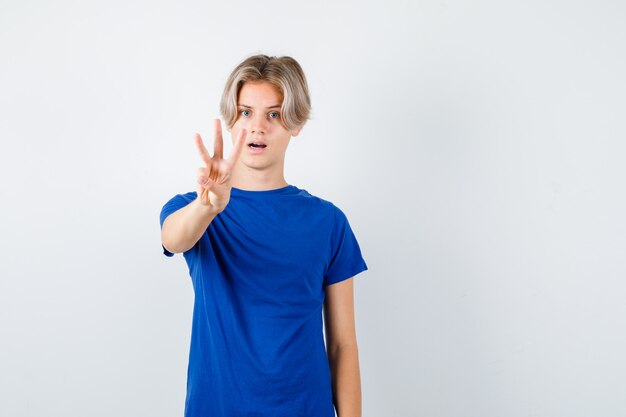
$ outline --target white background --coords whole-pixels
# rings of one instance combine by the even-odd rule
[[[312,2],[16,1],[0,1],[0,165],[2,200],[0,223],[0,416],[180,416],[183,412],[193,293],[184,257],[162,255],[158,215],[164,203],[175,194],[195,190],[196,168],[202,165],[192,140],[195,131],[212,145],[211,119],[218,116],[219,99],[228,73],[245,57],[258,53],[294,56],[304,68],[311,90],[313,117],[288,148],[285,180],[333,202],[347,214],[370,270],[355,278],[356,314],[361,369],[364,417],[626,416],[626,309],[625,222],[626,6],[620,1],[356,1]],[[227,156],[231,148],[230,136],[225,137]]]

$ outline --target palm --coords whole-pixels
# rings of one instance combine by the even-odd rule
[[[198,183],[197,188],[198,194],[201,204],[205,205],[218,212],[223,210],[229,202],[232,185],[232,172],[235,165],[241,154],[246,135],[245,129],[241,130],[239,135],[231,152],[229,159],[223,159],[223,141],[221,127],[221,123],[219,119],[215,119],[214,123],[215,129],[215,139],[213,156],[210,156],[199,134],[195,133],[195,141],[200,154],[206,166],[198,169]]]

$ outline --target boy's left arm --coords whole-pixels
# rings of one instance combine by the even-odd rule
[[[331,372],[333,394],[333,398],[338,417],[361,417],[362,413],[361,406],[361,391],[360,374],[354,315],[354,306],[353,277],[326,287],[326,296],[324,304],[324,321],[326,336],[327,353]]]

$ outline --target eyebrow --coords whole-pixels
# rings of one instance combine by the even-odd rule
[[[275,108],[279,108],[282,106],[280,105],[273,105],[269,107],[266,108],[269,109]],[[243,104],[239,104],[240,107],[254,108],[253,107]]]

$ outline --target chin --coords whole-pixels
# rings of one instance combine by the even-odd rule
[[[242,161],[244,165],[251,168],[258,169],[262,169],[267,168],[273,165],[270,161],[264,161],[244,160],[246,161]]]

